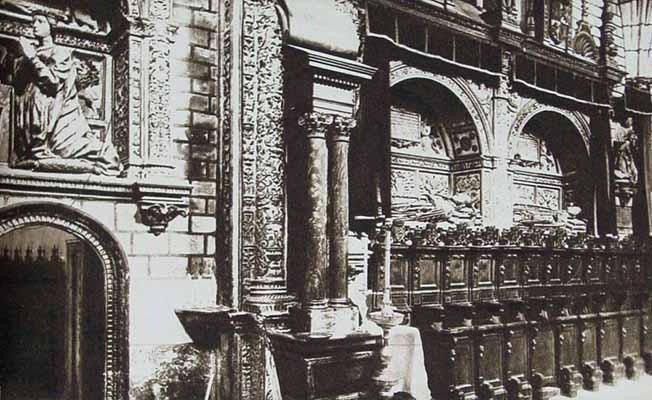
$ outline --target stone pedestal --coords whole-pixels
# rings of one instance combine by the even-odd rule
[[[339,337],[331,337],[327,335],[309,334],[294,334],[276,333],[270,335],[282,393],[284,400],[315,400],[364,399],[368,395],[372,384],[372,374],[379,361],[379,353],[382,343],[382,336],[362,332]]]
[[[633,198],[637,192],[637,190],[634,184],[628,181],[616,181],[615,189],[616,209],[616,214],[617,231],[620,236],[632,235],[633,231],[632,210],[633,202]]]

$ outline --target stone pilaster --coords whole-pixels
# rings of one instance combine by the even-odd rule
[[[115,99],[113,107],[113,132],[115,146],[129,176],[137,178],[180,176],[181,172],[175,168],[170,157],[172,142],[170,126],[170,93],[170,50],[177,27],[171,20],[172,5],[170,0],[150,0],[147,7],[134,7],[123,11],[126,20],[125,29],[117,38],[113,46],[112,53],[115,61],[114,76]]]
[[[491,208],[485,224],[502,228],[511,227],[513,218],[513,200],[511,194],[511,183],[508,170],[508,145],[510,130],[514,122],[518,108],[512,96],[512,88],[513,56],[511,52],[504,51],[502,55],[502,75],[498,82],[498,87],[494,90],[492,115],[494,136],[493,157],[493,168],[489,185],[483,185],[483,196],[487,196],[490,200]],[[503,190],[493,190],[498,187]]]
[[[329,297],[332,304],[345,305],[349,303],[347,290],[348,280],[347,272],[348,258],[349,197],[349,179],[348,156],[349,140],[352,129],[355,125],[355,120],[349,118],[335,117],[329,133],[329,203],[330,281]]]

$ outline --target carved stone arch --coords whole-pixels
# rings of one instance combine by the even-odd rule
[[[534,117],[540,113],[545,112],[552,112],[562,116],[568,120],[573,125],[580,136],[584,144],[587,156],[590,155],[590,137],[591,135],[588,121],[579,112],[569,111],[550,105],[540,103],[535,100],[531,100],[519,111],[509,131],[508,142],[512,135],[520,134],[527,123]]]
[[[104,278],[105,319],[104,324],[105,349],[104,372],[104,400],[122,400],[128,397],[128,314],[127,301],[128,289],[127,258],[114,235],[101,224],[85,213],[66,205],[50,202],[26,202],[0,208],[0,236],[21,228],[38,225],[43,225],[58,228],[86,242],[94,251],[103,268]]]
[[[429,80],[442,85],[458,98],[469,114],[475,126],[479,136],[480,148],[482,154],[491,154],[493,143],[491,139],[491,126],[484,111],[480,102],[464,79],[460,78],[446,76],[419,69],[400,62],[390,68],[390,86],[394,86],[403,81],[410,79],[422,79]]]

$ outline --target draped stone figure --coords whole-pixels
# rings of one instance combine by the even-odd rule
[[[635,162],[635,156],[637,149],[638,138],[636,132],[634,131],[632,117],[626,119],[617,131],[614,147],[615,152],[614,163],[614,175],[617,180],[629,182],[634,185],[638,182],[638,169]]]
[[[24,56],[16,60],[16,70],[14,75],[17,81],[16,112],[16,137],[15,144],[18,160],[14,163],[14,167],[41,171],[89,173],[108,175],[118,175],[122,169],[117,153],[109,141],[103,142],[92,132],[81,106],[76,85],[77,73],[70,50],[54,44],[51,32],[51,26],[47,16],[35,13],[33,17],[34,36],[38,39],[36,46],[24,37],[20,39],[20,45]]]

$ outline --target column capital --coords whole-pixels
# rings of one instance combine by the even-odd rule
[[[349,141],[352,130],[357,126],[357,122],[354,118],[338,116],[334,116],[328,136],[331,141]]]
[[[308,138],[320,138],[325,139],[327,133],[333,123],[334,117],[329,114],[314,111],[312,112],[308,112],[302,115],[298,119],[298,125],[301,127]]]

